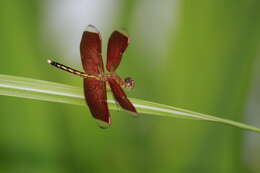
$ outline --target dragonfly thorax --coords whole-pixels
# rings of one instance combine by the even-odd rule
[[[132,77],[127,77],[123,79],[123,78],[120,77],[114,72],[110,73],[106,73],[103,77],[104,82],[105,81],[108,81],[108,78],[112,78],[123,88],[129,89],[133,89],[135,87],[135,83],[134,79],[130,78]]]

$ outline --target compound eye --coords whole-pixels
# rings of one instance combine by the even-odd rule
[[[126,87],[131,89],[135,87],[135,82],[132,78],[128,77],[124,79],[126,80],[125,81]]]

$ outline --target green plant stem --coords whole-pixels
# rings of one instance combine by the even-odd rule
[[[8,75],[0,75],[0,95],[11,96],[34,99],[38,100],[63,103],[78,105],[85,105],[84,100],[83,94],[81,89],[77,87],[52,82],[33,79],[21,77],[12,76]],[[178,118],[199,120],[203,120],[221,123],[229,125],[235,127],[260,133],[260,129],[256,127],[230,120],[221,118],[214,116],[191,111],[162,104],[147,101],[135,98],[130,98],[139,113],[146,114],[162,116],[166,116]],[[109,108],[112,110],[123,110],[119,109],[109,92],[108,97]]]

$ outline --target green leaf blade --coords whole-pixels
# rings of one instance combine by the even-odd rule
[[[78,105],[85,105],[84,100],[82,89],[80,88],[53,82],[38,80],[28,78],[12,76],[8,75],[0,75],[0,95],[9,96],[39,100],[45,101],[62,103]],[[226,119],[221,118],[214,116],[191,111],[162,104],[147,101],[135,98],[130,98],[139,113],[161,116],[166,116],[176,118],[211,121],[228,125],[235,127],[260,133],[260,129],[256,127]],[[121,110],[116,106],[116,102],[112,98],[111,94],[109,92],[108,97],[109,108],[112,110]]]

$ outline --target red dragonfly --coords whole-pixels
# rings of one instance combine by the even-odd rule
[[[107,50],[107,61],[106,68],[108,72],[104,72],[103,63],[101,53],[101,37],[99,32],[93,25],[89,25],[86,31],[83,32],[82,38],[80,44],[80,50],[82,65],[85,72],[82,72],[61,64],[51,60],[48,60],[48,63],[58,68],[76,75],[83,77],[83,83],[85,99],[88,106],[94,118],[98,120],[100,127],[107,128],[111,123],[111,119],[110,114],[108,109],[106,88],[109,87],[112,91],[113,95],[115,99],[119,104],[122,108],[135,114],[132,115],[137,115],[137,111],[126,95],[122,88],[127,88],[131,89],[134,88],[135,84],[134,80],[129,77],[123,79],[117,75],[115,71],[121,62],[122,56],[130,41],[129,37],[125,33],[115,30],[111,35],[109,39]]]

